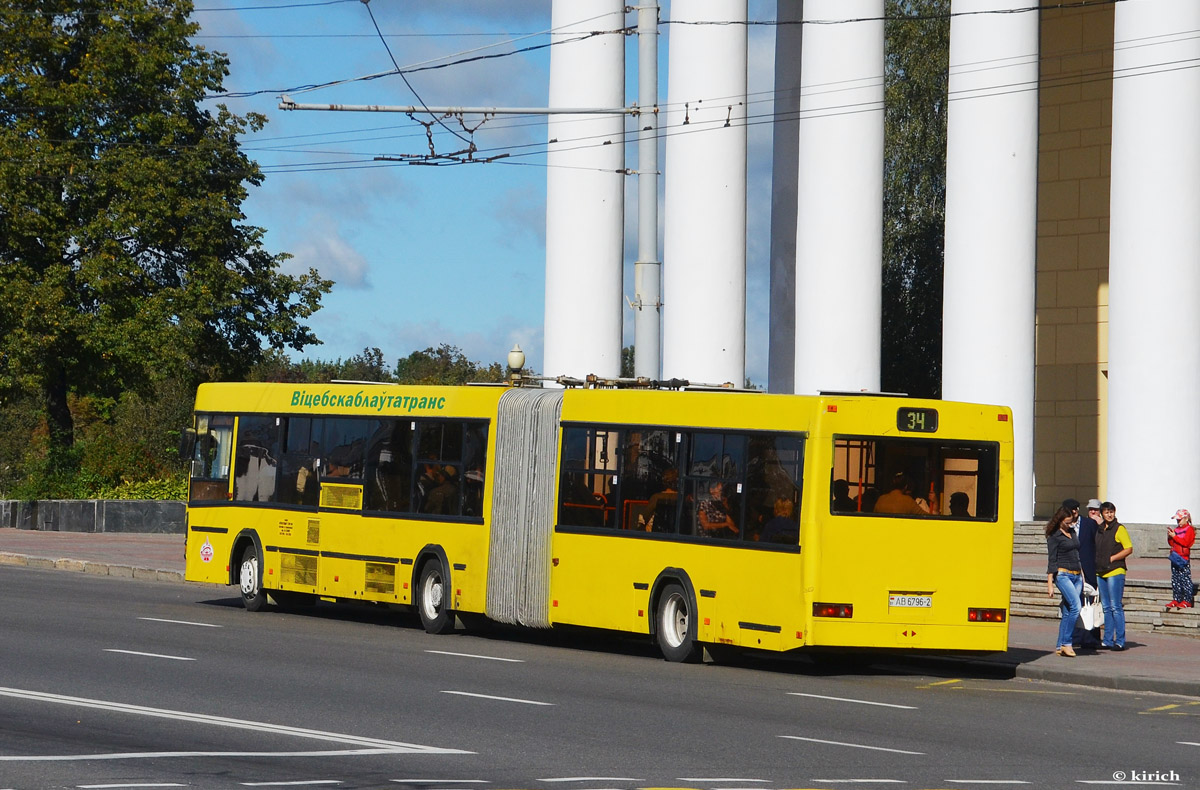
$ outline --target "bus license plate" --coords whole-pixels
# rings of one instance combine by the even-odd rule
[[[892,594],[889,597],[889,607],[902,608],[931,608],[932,604],[932,597],[928,595],[914,595]]]

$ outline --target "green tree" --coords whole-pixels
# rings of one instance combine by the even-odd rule
[[[383,353],[378,347],[371,347],[346,359],[326,360],[319,359],[294,362],[282,351],[268,350],[263,357],[249,372],[247,378],[252,381],[274,382],[325,383],[336,380],[388,382],[393,378],[385,363]]]
[[[398,361],[395,372],[396,382],[403,384],[432,384],[455,385],[484,382],[499,382],[505,379],[504,371],[499,362],[486,366],[468,359],[458,347],[442,343],[435,349],[431,347],[421,351],[416,351]]]
[[[241,377],[261,357],[263,346],[300,348],[318,341],[305,323],[331,285],[313,271],[293,278],[278,270],[286,256],[263,249],[263,229],[243,224],[242,204],[249,186],[262,183],[261,170],[239,150],[238,136],[266,123],[261,115],[234,116],[222,105],[211,111],[200,106],[207,94],[221,91],[229,60],[189,42],[199,26],[188,21],[190,0],[9,0],[0,6],[0,391],[34,393],[45,413],[51,455],[67,455],[76,435],[68,394],[116,399],[125,389],[149,392],[160,373],[191,382],[212,377]]]
[[[885,91],[885,148],[882,388],[927,397],[940,397],[942,305],[948,64],[950,0],[887,0]]]

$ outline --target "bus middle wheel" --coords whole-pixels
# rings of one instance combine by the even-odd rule
[[[701,659],[703,647],[696,641],[696,631],[695,618],[684,590],[679,584],[671,583],[664,588],[659,599],[656,634],[659,647],[665,658],[672,662],[695,663]]]

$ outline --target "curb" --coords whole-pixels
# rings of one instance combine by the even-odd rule
[[[1200,691],[1195,683],[1168,678],[1133,675],[1080,675],[1067,670],[1042,667],[1027,664],[1015,666],[1015,676],[1020,678],[1122,691],[1160,693],[1195,698],[1200,697]]]
[[[184,582],[183,572],[126,565],[111,564],[99,562],[85,561],[64,558],[58,559],[35,557],[5,552],[0,552],[0,565],[11,565],[46,570],[63,570],[101,576],[108,576],[161,582],[178,583]]]

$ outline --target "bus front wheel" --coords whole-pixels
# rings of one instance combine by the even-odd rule
[[[262,587],[261,565],[258,560],[257,553],[253,545],[248,545],[243,552],[239,569],[239,584],[243,605],[247,611],[254,612],[261,610],[267,604],[267,595]]]
[[[702,648],[696,641],[695,618],[684,590],[679,584],[671,583],[664,588],[659,599],[657,623],[657,640],[661,651],[666,659],[673,662],[696,663],[702,655]]]
[[[423,626],[428,634],[449,634],[454,628],[454,615],[447,604],[448,590],[441,564],[438,560],[431,560],[423,566],[418,585],[417,609]]]

